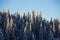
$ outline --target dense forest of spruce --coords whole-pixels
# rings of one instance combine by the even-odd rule
[[[39,15],[35,16],[35,12],[33,10],[32,13],[27,12],[29,13],[24,13],[22,17],[18,12],[18,10],[14,15],[10,14],[10,13],[9,9],[6,13],[6,11],[1,11],[0,14],[0,40],[60,40],[60,24],[59,19],[55,18],[55,19],[50,18],[52,19],[49,21],[48,21],[44,18],[42,18],[42,12],[39,13]],[[33,15],[30,15],[31,14]],[[48,15],[47,14],[47,16],[48,16]]]

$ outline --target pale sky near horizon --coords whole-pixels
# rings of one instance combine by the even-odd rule
[[[60,0],[0,0],[0,10],[1,12],[3,8],[6,12],[7,9],[10,9],[10,13],[13,14],[16,12],[17,9],[21,16],[22,14],[23,16],[24,12],[27,13],[29,11],[31,15],[33,9],[35,11],[35,15],[36,15],[38,11],[38,14],[41,10],[42,12],[42,14],[43,18],[47,18],[45,19],[50,20],[51,16],[54,20],[54,18],[59,18],[60,21]]]

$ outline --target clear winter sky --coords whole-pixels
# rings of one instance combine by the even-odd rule
[[[38,14],[41,10],[42,12],[42,14],[43,18],[47,18],[45,19],[50,20],[51,16],[53,18],[59,18],[60,21],[60,0],[0,0],[0,10],[1,12],[3,8],[6,12],[7,9],[10,9],[10,13],[13,14],[16,12],[17,9],[21,16],[22,14],[23,16],[24,11],[26,13],[29,11],[31,15],[32,10],[36,11],[35,12],[35,16],[36,15],[38,11]]]

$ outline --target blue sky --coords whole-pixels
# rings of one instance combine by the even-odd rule
[[[3,8],[6,12],[7,9],[10,9],[10,13],[13,14],[16,12],[17,9],[21,16],[22,14],[23,16],[24,11],[26,13],[29,11],[31,15],[33,9],[35,11],[35,15],[36,15],[38,11],[38,14],[41,10],[42,12],[42,14],[43,18],[47,18],[45,19],[50,20],[51,16],[54,20],[54,18],[59,18],[60,21],[60,0],[0,0],[0,10],[1,12]]]

